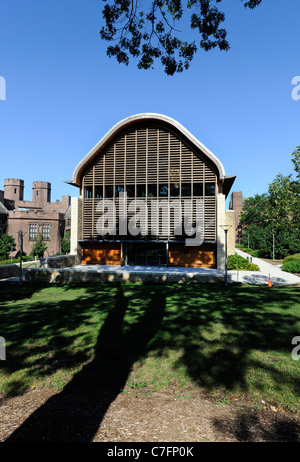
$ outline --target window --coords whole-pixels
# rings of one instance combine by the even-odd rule
[[[95,197],[96,199],[100,199],[103,198],[103,187],[102,185],[99,185],[95,186]]]
[[[193,196],[203,196],[203,184],[201,183],[194,183],[193,186]]]
[[[92,198],[93,188],[92,186],[86,186],[84,189],[84,198],[86,199],[90,199]]]
[[[181,195],[186,197],[190,197],[191,195],[191,184],[189,183],[182,183],[181,188]]]
[[[215,183],[206,183],[205,186],[205,196],[215,196]]]
[[[130,197],[135,197],[135,186],[133,185],[127,185],[126,188],[127,196]]]
[[[111,185],[106,185],[105,188],[105,198],[113,198],[114,187]]]
[[[153,197],[157,197],[157,184],[148,184],[148,196],[149,198]]]
[[[171,197],[175,197],[179,196],[179,184],[170,184],[170,195]]]
[[[168,195],[168,189],[169,189],[167,184],[162,184],[160,185],[159,186],[159,196],[162,197],[167,197]]]
[[[146,197],[146,185],[144,184],[142,185],[137,185],[137,197]]]
[[[37,234],[37,224],[30,224],[29,227],[29,240],[32,241],[34,240]]]
[[[46,241],[50,239],[50,226],[49,224],[45,224],[43,225],[42,226],[42,236],[43,240],[45,240]]]

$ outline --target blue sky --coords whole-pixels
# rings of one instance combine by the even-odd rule
[[[138,70],[134,61],[127,68],[106,57],[106,43],[101,41],[99,31],[102,23],[101,12],[103,4],[102,0],[42,0],[1,0],[0,52],[0,75],[6,80],[6,101],[0,100],[0,189],[3,189],[4,178],[22,178],[25,182],[25,200],[31,200],[32,181],[49,181],[52,185],[52,202],[64,195],[78,196],[78,190],[63,181],[70,180],[75,166],[115,123],[128,116],[143,112],[156,112],[170,116],[182,124],[222,161],[226,174],[238,176],[232,190],[243,192],[244,197],[266,192],[269,184],[279,172],[285,175],[292,173],[291,153],[300,143],[300,102],[292,99],[292,78],[300,74],[299,49],[299,33],[300,0],[264,0],[261,6],[252,11],[245,10],[240,0],[223,0],[220,7],[226,14],[226,26],[231,47],[229,52],[198,52],[188,71],[171,77],[164,74],[159,61],[151,71]]]

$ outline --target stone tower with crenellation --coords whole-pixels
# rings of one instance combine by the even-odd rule
[[[32,183],[32,201],[35,202],[50,203],[51,201],[51,183],[48,182],[36,181]]]
[[[4,196],[7,200],[16,202],[21,201],[23,201],[24,193],[24,182],[22,179],[6,178],[4,184]]]

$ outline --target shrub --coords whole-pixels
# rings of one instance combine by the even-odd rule
[[[21,252],[19,251],[21,250],[17,251],[14,258],[20,258],[20,257]],[[26,255],[26,252],[22,251],[22,258],[26,257],[27,253]]]
[[[243,247],[242,249],[244,251],[242,252],[251,253],[254,251],[252,249]]]
[[[296,255],[291,255],[284,258],[283,263],[285,263],[289,261],[293,261],[297,260],[296,261],[300,260],[300,254],[294,254]]]
[[[10,253],[14,251],[15,251],[16,247],[15,239],[11,236],[7,234],[3,234],[0,239],[0,256],[5,259],[5,258],[8,259]]]
[[[259,267],[256,265],[250,262],[246,259],[240,256],[236,253],[233,255],[228,256],[227,261],[228,269],[235,270],[259,271]]]
[[[297,259],[293,260],[289,260],[283,263],[282,268],[282,270],[291,273],[300,273],[300,259]]]

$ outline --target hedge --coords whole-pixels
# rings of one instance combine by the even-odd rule
[[[228,269],[233,270],[242,270],[255,271],[259,271],[259,267],[256,265],[250,262],[246,259],[240,256],[236,253],[234,254],[236,255],[229,255],[227,259],[227,263]]]
[[[292,273],[300,273],[300,254],[296,254],[286,257],[283,261],[282,270],[285,271]]]

